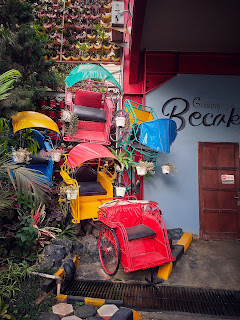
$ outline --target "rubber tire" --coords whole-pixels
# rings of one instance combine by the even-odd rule
[[[102,265],[103,269],[105,273],[111,276],[114,276],[117,272],[119,267],[120,261],[120,250],[119,243],[118,241],[115,233],[114,230],[110,229],[110,228],[106,226],[101,229],[98,240],[98,244],[99,258]],[[113,272],[109,272],[105,266],[102,258],[101,249],[101,237],[104,231],[105,231],[108,230],[113,236],[115,243],[115,244],[117,248],[117,254],[118,254],[116,267],[114,271]]]

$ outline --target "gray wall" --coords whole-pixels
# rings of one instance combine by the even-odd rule
[[[215,52],[227,53],[240,52],[240,43],[239,39],[240,29],[240,21],[239,17],[240,7],[240,0],[203,0],[199,1],[195,0],[148,0],[144,21],[141,49],[164,51]]]
[[[188,104],[189,110],[181,115],[186,121],[185,126],[182,130],[178,131],[178,135],[172,146],[169,154],[160,153],[158,160],[158,165],[154,178],[149,179],[145,185],[144,198],[147,199],[157,201],[163,213],[163,218],[168,228],[182,227],[185,232],[199,233],[199,214],[198,181],[198,142],[235,142],[240,143],[240,77],[234,76],[190,75],[179,75],[146,95],[146,105],[150,106],[154,108],[159,118],[168,118],[175,105],[177,108],[174,114],[182,112]],[[163,175],[161,171],[161,167],[166,161],[176,165],[177,171],[173,176],[169,175]],[[210,113],[205,118],[205,124],[211,124],[216,116],[221,114],[225,117],[218,116],[215,121],[216,125],[221,118],[226,121],[214,126],[206,126],[200,124],[207,113]],[[173,100],[167,104],[163,116],[162,108],[166,102],[173,98],[179,98],[187,100]],[[174,117],[179,128],[183,120]],[[229,117],[234,108],[234,116],[229,123]],[[191,115],[194,112],[199,112],[202,118],[197,114]],[[189,124],[189,115],[191,120],[193,125]]]

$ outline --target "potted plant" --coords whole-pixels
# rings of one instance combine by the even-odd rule
[[[176,172],[176,168],[175,165],[172,164],[167,162],[166,164],[162,166],[162,173],[165,174],[169,174],[173,175],[173,172]]]
[[[64,150],[60,148],[61,149],[53,149],[50,151],[52,160],[54,162],[59,162],[61,159],[62,154],[65,152]]]
[[[140,176],[144,176],[148,174],[152,176],[154,173],[155,175],[154,168],[154,163],[152,162],[140,160],[136,165],[135,163],[136,171],[137,169],[137,174]]]
[[[17,150],[16,151],[13,147],[12,150],[13,162],[16,163],[21,163],[28,162],[30,159],[30,157],[29,157],[31,153],[25,148],[20,148]]]
[[[110,146],[109,148],[115,157],[121,164],[121,168],[117,163],[115,166],[116,170],[119,171],[123,171],[125,167],[127,170],[132,164],[133,162],[131,158],[127,155],[126,151],[122,150],[118,153],[112,148]]]
[[[81,59],[83,61],[88,61],[90,60],[89,49],[88,45],[85,43],[81,43],[79,42],[77,46],[78,49],[79,47]]]
[[[63,110],[62,113],[61,117],[61,121],[67,122],[71,122],[72,116],[73,116],[73,112],[69,110]]]
[[[76,200],[78,196],[79,191],[79,187],[76,187],[72,185],[68,185],[70,186],[66,186],[64,189],[65,192],[67,196],[67,200]]]

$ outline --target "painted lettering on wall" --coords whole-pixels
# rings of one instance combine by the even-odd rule
[[[202,103],[200,97],[193,98],[193,107],[201,109],[188,114],[188,112],[190,109],[190,103],[186,99],[175,97],[177,98],[172,98],[166,101],[162,107],[162,114],[176,121],[177,125],[178,131],[180,131],[185,128],[187,122],[192,126],[196,127],[202,125],[206,127],[214,126],[215,127],[221,124],[229,128],[231,125],[240,125],[240,115],[239,111],[234,108],[229,109],[229,113],[219,113],[220,105],[216,103]],[[218,114],[214,114],[211,112],[204,113],[203,109],[214,109],[218,111]]]

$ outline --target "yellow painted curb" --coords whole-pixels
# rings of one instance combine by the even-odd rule
[[[183,245],[184,247],[184,252],[186,251],[190,244],[192,240],[192,233],[184,233],[180,240],[178,241],[177,245]]]
[[[62,278],[63,278],[64,274],[64,269],[60,268],[62,269],[60,269],[53,275],[58,276]]]
[[[171,262],[167,262],[169,263],[166,263],[160,266],[158,272],[157,277],[163,279],[163,280],[167,280],[172,271],[173,267],[173,263]]]
[[[67,295],[60,294],[55,297],[59,300],[63,300],[63,301],[67,299]]]
[[[141,320],[142,318],[141,314],[138,312],[134,310],[132,310],[133,314],[133,320]]]
[[[73,259],[73,261],[75,265],[75,266],[77,269],[80,265],[79,257],[77,254]]]
[[[96,307],[100,307],[105,303],[105,299],[101,299],[88,297],[85,297],[85,304],[92,305]]]

